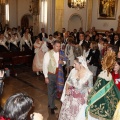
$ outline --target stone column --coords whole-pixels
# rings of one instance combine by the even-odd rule
[[[90,29],[92,26],[91,27],[92,21],[92,10],[93,4],[93,0],[87,0],[87,7],[86,5],[87,9],[87,17],[86,30]]]
[[[47,31],[45,31],[49,34],[47,35],[52,34],[53,34],[55,30],[55,0],[47,0],[48,6],[47,12],[48,10],[47,19]]]

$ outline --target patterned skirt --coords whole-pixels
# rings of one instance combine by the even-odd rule
[[[59,118],[58,120],[85,120],[85,111],[86,105],[87,107],[85,100],[86,102],[85,98],[85,94],[81,94],[80,92],[73,88],[71,90],[70,88],[70,93],[71,93],[68,97],[66,94],[65,99],[66,100],[64,100],[60,111]]]

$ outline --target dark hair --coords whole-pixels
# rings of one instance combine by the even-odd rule
[[[53,43],[53,45],[58,44],[56,43],[61,44],[61,41],[57,40],[56,39]]]
[[[74,41],[74,37],[72,36],[68,36],[68,40],[66,40],[70,43],[72,43]]]
[[[50,34],[49,37],[54,35]]]
[[[22,93],[18,93],[14,95],[13,95],[7,99],[7,100],[4,107],[3,111],[3,115],[5,118],[9,118],[11,120],[25,120],[27,116],[27,115],[31,108],[33,104],[33,102],[32,98],[31,98],[27,95]]]
[[[114,31],[114,29],[112,28],[109,30]]]
[[[90,46],[90,45],[85,43],[84,45],[83,43],[83,47],[87,52],[89,50]]]
[[[79,64],[79,60],[76,56],[74,60],[78,62]]]
[[[98,43],[95,41],[91,41],[91,42],[93,49],[94,50],[98,49]]]
[[[113,49],[111,50],[113,51],[117,54],[119,49],[118,48],[117,46],[113,45],[110,44],[108,47],[109,48]]]
[[[58,31],[56,31],[55,33],[54,31],[54,36],[58,36]]]

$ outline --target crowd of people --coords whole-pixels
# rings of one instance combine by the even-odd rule
[[[119,74],[120,68],[120,53],[119,49],[120,47],[120,43],[119,34],[116,33],[113,28],[112,28],[104,33],[97,33],[97,32],[94,26],[93,28],[85,32],[84,33],[81,27],[78,32],[75,28],[72,32],[70,31],[66,31],[66,29],[62,27],[62,33],[57,31],[52,34],[48,36],[44,28],[41,28],[41,32],[38,36],[35,42],[32,42],[28,27],[24,32],[23,36],[17,34],[17,37],[14,36],[15,39],[9,39],[9,29],[3,33],[5,34],[0,33],[0,47],[3,46],[8,50],[12,50],[11,43],[16,43],[13,41],[19,42],[19,51],[26,51],[34,49],[35,56],[34,56],[32,68],[34,72],[38,75],[43,74],[45,78],[45,83],[47,84],[48,92],[48,106],[51,110],[51,114],[55,114],[56,107],[55,102],[56,97],[60,98],[62,102],[62,105],[59,116],[58,120],[87,120],[85,119],[92,120],[112,120],[112,119],[116,120],[116,114],[118,118],[118,113],[114,114],[117,106],[117,112],[119,108],[120,109],[117,105],[120,99],[120,72]],[[21,37],[18,41],[17,39],[19,35]],[[8,32],[8,38],[6,36]]]

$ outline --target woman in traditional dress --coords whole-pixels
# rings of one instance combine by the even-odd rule
[[[85,120],[85,110],[87,101],[87,97],[90,91],[93,86],[93,75],[88,68],[87,65],[85,58],[82,56],[78,57],[74,60],[74,67],[76,67],[72,69],[65,84],[65,85],[61,99],[62,103],[61,111],[60,112],[59,116],[59,120]]]
[[[45,41],[40,41],[40,38],[38,37],[35,42],[34,44],[35,52],[34,50],[35,54],[33,61],[33,71],[36,72],[37,75],[39,75],[39,72],[42,72],[43,60],[43,58],[46,51],[47,53],[48,49]]]
[[[102,61],[102,67],[103,71],[99,74],[96,82],[88,97],[88,105],[86,109],[86,117],[88,117],[88,120],[90,116],[94,117],[100,120],[112,120],[113,118],[114,113],[116,109],[116,106],[119,100],[119,98],[118,94],[115,89],[115,85],[112,77],[111,71],[113,68],[115,64],[115,51],[114,53],[111,49],[111,51],[108,51],[107,53],[104,57]]]
[[[30,33],[29,34],[29,30],[28,27],[25,31],[25,34],[24,32],[22,39],[21,37],[20,46],[21,51],[31,51],[33,46]]]

